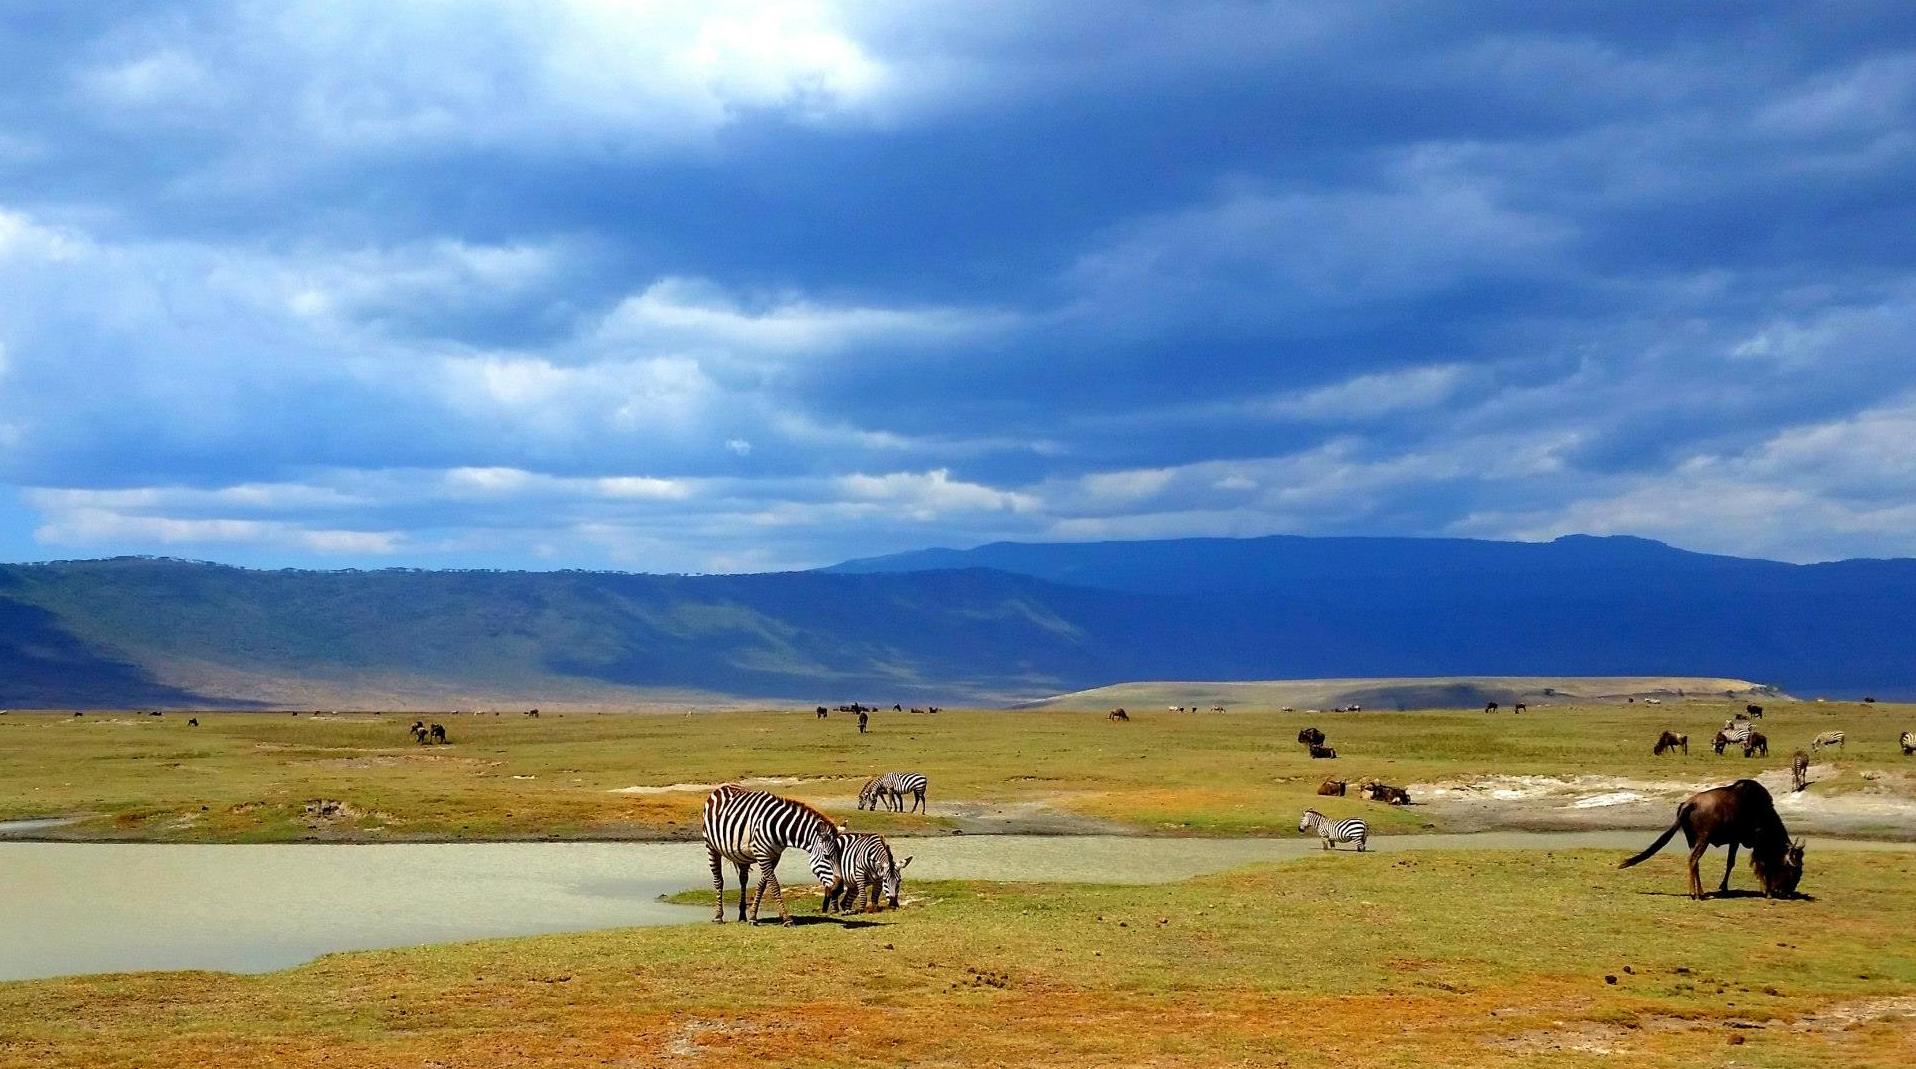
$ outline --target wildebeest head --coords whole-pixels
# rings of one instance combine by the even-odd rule
[[[901,862],[896,862],[888,867],[882,879],[882,890],[889,907],[895,909],[899,907],[902,882],[902,871],[912,862],[912,857],[908,856]]]
[[[1803,873],[1806,841],[1799,839],[1791,843],[1777,856],[1756,855],[1753,859],[1753,867],[1767,897],[1789,897],[1795,895]]]

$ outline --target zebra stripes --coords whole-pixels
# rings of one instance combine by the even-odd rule
[[[1298,827],[1300,832],[1307,833],[1314,831],[1320,836],[1324,850],[1332,849],[1337,842],[1355,843],[1359,853],[1366,849],[1368,834],[1368,824],[1361,819],[1355,818],[1332,820],[1315,809],[1307,809],[1301,818]]]
[[[928,780],[923,774],[915,772],[890,772],[869,780],[859,792],[858,808],[876,811],[881,799],[885,800],[892,811],[903,811],[903,796],[910,793],[913,797],[912,813],[922,810],[928,813],[926,802]]]
[[[746,892],[753,864],[760,866],[761,878],[750,910],[750,923],[756,924],[767,884],[772,888],[783,925],[792,923],[775,871],[780,857],[787,847],[807,850],[815,868],[835,873],[842,848],[840,830],[830,819],[804,803],[728,783],[714,790],[706,799],[701,822],[715,888],[715,922],[724,923],[723,863],[730,860],[736,868],[740,887],[739,921],[747,921]],[[838,890],[835,883],[828,888],[828,894]]]
[[[1818,734],[1811,743],[1812,750],[1819,750],[1828,746],[1843,747],[1846,736],[1843,731],[1832,731]]]
[[[903,869],[912,861],[911,856],[897,863],[887,841],[875,834],[859,833],[845,836],[835,869],[821,860],[814,859],[811,870],[821,885],[829,888],[822,907],[825,912],[832,912],[836,904],[841,911],[849,912],[865,898],[870,900],[862,906],[864,912],[877,912],[880,892],[891,908],[898,908]]]

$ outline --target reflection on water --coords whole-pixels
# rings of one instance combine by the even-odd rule
[[[710,906],[671,906],[657,900],[663,894],[710,884],[704,848],[697,843],[597,843],[314,845],[187,845],[0,843],[0,980],[89,972],[173,969],[263,971],[287,967],[327,952],[539,933],[703,921]],[[1165,882],[1260,861],[1300,856],[1319,849],[1315,839],[1171,839],[1112,837],[955,836],[896,841],[897,852],[914,856],[910,877],[1137,883]],[[1653,835],[1645,832],[1485,833],[1373,838],[1372,850],[1642,848]],[[808,882],[802,853],[787,852],[780,879],[795,885]],[[1818,840],[1817,848],[1900,848],[1896,845]]]

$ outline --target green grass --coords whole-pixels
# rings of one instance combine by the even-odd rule
[[[1402,784],[1500,775],[1601,776],[1709,781],[1785,767],[1792,750],[1823,729],[1842,728],[1852,736],[1848,748],[1819,757],[1846,771],[1892,769],[1878,788],[1905,791],[1916,766],[1896,753],[1895,735],[1916,725],[1911,706],[1782,704],[1760,725],[1773,741],[1769,759],[1712,756],[1703,742],[1740,702],[1537,709],[1521,717],[1467,712],[1316,714],[1139,712],[1131,724],[1111,724],[1092,712],[955,711],[930,717],[882,713],[864,737],[842,713],[820,722],[808,711],[652,715],[442,716],[454,745],[418,748],[404,734],[412,714],[326,718],[277,714],[198,714],[202,727],[187,727],[186,716],[10,714],[0,718],[0,819],[87,813],[62,836],[170,841],[285,841],[303,839],[671,838],[693,836],[700,792],[625,796],[615,788],[795,776],[806,782],[780,789],[849,816],[857,781],[886,769],[918,768],[932,779],[932,818],[860,814],[859,826],[896,833],[947,826],[962,805],[1028,805],[1137,832],[1197,835],[1294,834],[1296,811],[1311,803],[1333,813],[1362,811],[1384,832],[1423,831],[1438,824],[1424,807],[1397,809],[1313,794],[1326,774]],[[1306,720],[1329,733],[1338,761],[1309,761],[1294,740]],[[1649,744],[1664,726],[1692,735],[1692,756],[1653,758]],[[309,820],[304,805],[319,798],[344,801],[359,815],[344,821]],[[1838,792],[1862,781],[1847,774],[1813,789]]]
[[[1609,853],[1340,853],[1151,887],[968,883],[908,884],[908,907],[855,928],[817,922],[790,929],[696,924],[329,956],[305,967],[258,977],[195,973],[109,976],[0,985],[0,1067],[564,1065],[770,1064],[800,1066],[1145,1065],[1722,1066],[1902,1066],[1915,1058],[1916,970],[1916,852],[1811,856],[1805,901],[1683,900],[1676,857],[1619,873]]]

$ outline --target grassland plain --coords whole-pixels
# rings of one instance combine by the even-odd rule
[[[1734,897],[1694,903],[1678,896],[1680,859],[1671,855],[1622,873],[1609,852],[1329,854],[1154,887],[944,882],[909,886],[906,908],[848,926],[824,920],[788,929],[703,923],[326,956],[304,967],[258,976],[199,973],[126,974],[0,984],[0,1067],[355,1067],[771,1064],[785,1066],[1186,1066],[1279,1065],[1891,1067],[1916,1063],[1916,851],[1812,856],[1804,901]]]
[[[1776,702],[1759,726],[1772,740],[1768,758],[1712,755],[1705,740],[1741,703],[1693,700],[1656,705],[1552,706],[1518,716],[1477,712],[1176,714],[1141,709],[1130,724],[1113,724],[1091,711],[950,711],[932,715],[881,713],[862,737],[848,715],[817,720],[809,710],[693,714],[442,715],[453,744],[421,748],[405,734],[413,714],[202,713],[169,715],[18,713],[0,716],[0,820],[72,815],[80,821],[42,834],[71,838],[201,842],[693,838],[704,784],[755,778],[875,831],[915,834],[943,829],[1105,831],[1182,835],[1294,834],[1297,812],[1311,803],[1335,814],[1362,812],[1386,833],[1464,828],[1441,806],[1390,807],[1314,794],[1325,775],[1398,783],[1478,783],[1501,777],[1586,778],[1594,791],[1609,781],[1717,782],[1786,768],[1792,751],[1825,729],[1849,732],[1847,746],[1817,755],[1820,771],[1807,802],[1861,792],[1905,803],[1916,797],[1916,763],[1899,755],[1896,735],[1916,728],[1916,707]],[[869,773],[915,767],[932,779],[931,817],[853,812],[855,786]],[[1294,739],[1307,722],[1326,731],[1340,758],[1310,761]],[[1664,727],[1691,735],[1691,755],[1653,757],[1650,744]],[[1894,816],[1845,830],[1908,838],[1909,821]]]

